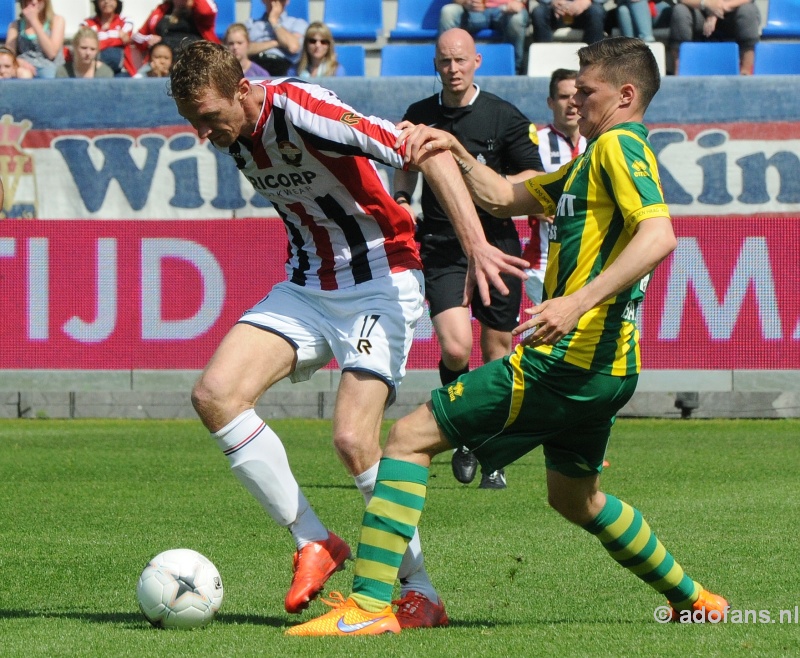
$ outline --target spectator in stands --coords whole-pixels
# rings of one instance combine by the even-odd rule
[[[215,31],[217,9],[213,0],[167,0],[154,9],[140,29],[133,36],[134,42],[141,51],[146,51],[155,44],[164,41],[176,55],[184,45],[199,40],[205,40],[220,43]]]
[[[0,80],[9,79],[21,79],[25,78],[29,79],[33,77],[32,73],[29,70],[18,67],[17,59],[13,51],[4,46],[0,46]]]
[[[760,40],[760,12],[753,0],[680,0],[671,10],[669,43],[674,59],[676,75],[679,69],[679,51],[681,43],[689,41],[736,41],[739,47],[740,74],[745,75],[752,74],[753,69],[755,44]]]
[[[173,62],[173,52],[171,48],[167,43],[160,42],[155,44],[151,47],[149,52],[148,63],[141,67],[134,77],[137,78],[154,77],[158,78],[163,77],[169,77]]]
[[[639,38],[646,42],[654,42],[655,38],[653,33],[654,19],[656,15],[656,4],[651,0],[616,0],[616,22],[622,36]],[[666,5],[667,3],[661,1],[658,5]]]
[[[551,42],[553,38],[553,31],[559,27],[573,27],[583,30],[583,42],[590,44],[603,40],[605,16],[604,0],[539,0],[539,4],[531,11],[531,18],[533,26],[533,42]]]
[[[250,42],[247,29],[242,23],[234,23],[229,26],[224,36],[223,42],[230,52],[232,52],[239,62],[246,78],[253,79],[262,79],[270,77],[268,72],[259,65],[249,59],[248,52]]]
[[[9,25],[5,44],[17,57],[18,67],[27,70],[32,76],[40,78],[55,78],[56,69],[64,62],[63,50],[65,25],[65,19],[53,11],[51,0],[21,0],[20,18]]]
[[[277,77],[285,75],[295,68],[301,58],[303,39],[309,24],[303,19],[290,16],[285,12],[290,0],[263,0],[266,11],[259,20],[248,20],[247,27],[251,43],[248,52],[251,59],[268,71],[271,76]]]
[[[100,50],[98,34],[90,27],[80,27],[74,36],[72,42],[72,55],[71,60],[60,66],[56,72],[56,78],[113,78],[114,74],[110,67],[99,61],[98,56]]]
[[[136,69],[131,55],[130,44],[135,26],[131,20],[121,15],[122,9],[122,0],[94,0],[95,15],[83,21],[80,25],[94,29],[98,33],[100,48],[99,60],[111,68],[115,75],[124,77],[135,75]]]
[[[297,69],[297,76],[303,79],[331,76],[341,76],[345,75],[344,67],[338,62],[335,51],[335,43],[329,27],[324,22],[313,22],[309,26],[304,38],[304,48]]]
[[[512,44],[515,52],[515,64],[518,75],[523,73],[525,35],[528,23],[528,11],[527,0],[455,0],[450,4],[444,5],[440,11],[439,34],[458,26],[473,35],[484,29],[491,29],[499,32],[504,42]]]

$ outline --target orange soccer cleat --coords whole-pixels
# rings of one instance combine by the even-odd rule
[[[284,634],[294,636],[339,636],[362,635],[376,635],[386,633],[399,633],[401,629],[400,625],[390,605],[379,612],[371,612],[361,609],[352,598],[345,599],[339,592],[331,592],[331,600],[321,600],[333,608],[325,614],[307,622],[288,629]]]
[[[351,558],[351,550],[347,543],[330,531],[329,536],[325,541],[308,543],[299,551],[294,554],[293,563],[293,577],[291,585],[285,599],[285,608],[288,613],[296,614],[307,608],[310,601],[317,596],[333,573],[344,568],[344,561]]]
[[[442,601],[434,602],[419,592],[415,591],[409,591],[400,599],[392,602],[397,608],[396,617],[402,629],[415,628],[425,628],[444,627],[450,623]]]
[[[683,623],[688,623],[696,621],[701,621],[715,623],[722,621],[729,606],[727,600],[720,596],[701,588],[699,597],[692,605],[691,609],[683,610],[672,610],[672,621]]]

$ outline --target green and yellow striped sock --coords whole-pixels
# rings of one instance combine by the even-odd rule
[[[380,611],[391,603],[393,590],[402,558],[418,524],[425,501],[428,472],[427,468],[408,462],[385,458],[380,461],[374,493],[364,514],[356,560],[352,597],[361,608],[370,611]]]
[[[615,561],[633,573],[663,595],[678,609],[687,608],[698,598],[700,590],[699,585],[686,576],[682,568],[666,550],[643,518],[640,512],[626,503],[606,493],[606,504],[594,520],[584,526],[587,531],[597,536],[604,547]]]

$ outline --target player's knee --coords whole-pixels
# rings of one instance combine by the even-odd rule
[[[219,415],[224,408],[224,400],[220,391],[220,387],[216,385],[213,379],[204,375],[197,381],[192,390],[191,395],[191,401],[196,412],[203,422],[207,424],[213,418]]]
[[[463,369],[469,362],[472,344],[460,344],[456,342],[452,342],[443,346],[442,351],[442,359],[445,365],[451,370],[457,371]]]
[[[362,449],[363,437],[351,429],[347,428],[341,428],[336,430],[333,436],[333,444],[335,449],[347,465],[350,461],[350,457],[356,454]]]

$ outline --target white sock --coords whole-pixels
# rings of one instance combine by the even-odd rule
[[[398,576],[401,582],[401,592],[404,595],[411,590],[420,592],[430,600],[438,603],[439,597],[425,569],[418,528],[416,529],[404,555],[399,569]],[[365,504],[368,504],[372,496],[376,481],[379,464],[378,462],[364,472],[354,477],[355,483],[365,500]]]
[[[311,541],[321,541],[327,539],[328,531],[316,516],[302,492],[291,471],[285,450],[279,438],[251,408],[242,413],[220,430],[212,434],[220,448],[228,458],[235,476],[254,497],[276,523],[290,529],[298,548]]]
[[[374,465],[359,475],[354,476],[355,483],[365,500],[365,505],[368,504],[372,496],[376,482],[379,465],[377,461]]]

